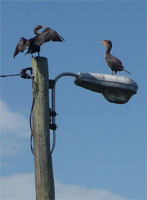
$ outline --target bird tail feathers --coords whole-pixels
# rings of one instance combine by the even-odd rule
[[[126,72],[129,74],[132,74],[130,72],[125,69],[122,70]]]
[[[61,42],[65,41],[63,37],[60,35],[59,36]]]

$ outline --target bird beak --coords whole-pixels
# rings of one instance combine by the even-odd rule
[[[99,42],[102,44],[105,44],[105,42],[103,41]]]

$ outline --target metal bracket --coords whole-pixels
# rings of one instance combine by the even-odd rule
[[[49,89],[53,89],[55,85],[55,80],[49,79]]]
[[[50,129],[52,130],[56,130],[57,129],[57,125],[55,124],[50,124]]]
[[[53,110],[50,108],[49,107],[50,119],[50,129],[52,130],[56,130],[57,129],[57,125],[54,123],[53,122],[53,117],[57,117],[55,116],[57,115],[55,111],[51,111]]]
[[[22,69],[20,73],[20,76],[25,79],[32,79],[33,75],[32,77],[32,67],[27,67],[29,68]],[[30,74],[29,74],[25,72],[30,71]]]

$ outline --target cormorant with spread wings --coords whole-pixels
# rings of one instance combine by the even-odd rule
[[[16,55],[20,52],[24,52],[24,50],[28,49],[26,53],[26,54],[30,54],[29,53],[33,56],[33,53],[38,53],[38,57],[39,56],[40,50],[41,45],[46,42],[53,41],[63,42],[64,40],[56,31],[48,27],[46,28],[45,26],[37,25],[34,29],[34,33],[36,36],[30,39],[27,39],[23,37],[21,37],[15,49],[13,57],[15,58]],[[41,33],[37,31],[43,28],[45,28]]]

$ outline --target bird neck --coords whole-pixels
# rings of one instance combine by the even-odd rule
[[[34,31],[35,36],[36,35],[40,35],[40,32],[38,30],[42,29],[40,28],[35,28]]]
[[[113,45],[108,45],[110,46],[106,46],[106,55],[110,54],[110,53],[112,46]]]

